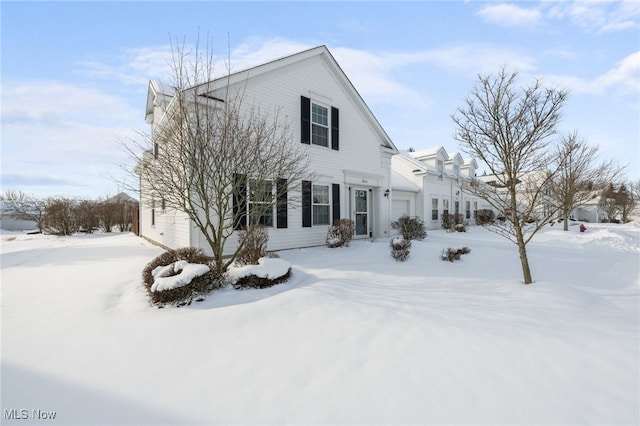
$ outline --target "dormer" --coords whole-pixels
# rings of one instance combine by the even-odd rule
[[[445,170],[445,164],[449,158],[449,157],[444,147],[440,146],[439,147],[429,148],[431,149],[422,150],[410,153],[413,158],[418,161],[433,169],[437,170],[439,176],[439,180],[443,178]]]
[[[450,154],[448,159],[445,163],[445,167],[446,173],[452,177],[457,178],[461,177],[461,168],[465,162],[462,157],[458,152]]]
[[[464,159],[464,163],[461,168],[461,176],[464,178],[472,178],[476,177],[476,170],[478,169],[478,165],[475,159],[473,158],[466,158],[468,159]]]

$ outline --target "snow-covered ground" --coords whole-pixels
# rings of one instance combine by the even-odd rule
[[[353,242],[349,248],[315,248],[281,252],[279,256],[293,265],[291,281],[267,289],[238,291],[226,288],[188,307],[158,309],[149,306],[141,280],[141,269],[162,250],[130,234],[66,236],[2,234],[2,424],[363,424],[640,424],[640,320],[639,316],[640,224],[621,225],[587,224],[587,233],[579,233],[575,225],[567,233],[555,226],[544,231],[528,246],[535,284],[524,286],[515,245],[477,226],[462,234],[431,230],[426,240],[414,243],[410,257],[404,264],[391,259],[389,242]],[[442,248],[469,246],[472,251],[453,264],[438,259]],[[33,417],[53,412],[55,419],[44,422]]]

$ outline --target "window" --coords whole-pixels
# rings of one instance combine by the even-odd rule
[[[459,210],[459,204],[460,204],[458,200],[455,200],[454,205],[455,206],[454,209],[455,214],[458,215],[460,211]]]
[[[474,201],[474,217],[477,217],[478,205],[477,201]]]
[[[329,145],[329,130],[328,109],[316,104],[312,104],[312,112],[311,116],[312,126],[312,131],[311,140],[312,144],[328,147]]]
[[[460,175],[460,166],[458,164],[454,164],[453,166],[453,170],[456,177]]]
[[[471,217],[471,203],[470,201],[466,201],[465,208],[465,215],[466,219],[470,219]]]
[[[437,164],[438,178],[439,180],[443,180],[444,164],[443,160],[437,160]]]
[[[434,220],[438,220],[438,199],[436,198],[432,198],[432,214],[431,219]]]
[[[448,199],[444,199],[443,202],[443,214],[448,214],[449,212],[449,201]]]
[[[273,205],[272,182],[266,181],[261,182],[251,181],[249,187],[249,196],[248,203],[250,224],[257,224],[267,226],[273,226]]]
[[[155,200],[152,200],[151,217],[151,225],[154,226],[155,226]]]
[[[329,225],[330,221],[330,210],[329,185],[312,185],[312,211],[313,225]]]

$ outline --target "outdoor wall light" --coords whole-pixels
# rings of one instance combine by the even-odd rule
[[[390,192],[390,190],[388,189],[384,192],[384,196],[387,197],[389,196]]]

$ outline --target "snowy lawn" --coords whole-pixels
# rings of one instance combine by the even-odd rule
[[[535,284],[523,286],[516,246],[477,226],[464,233],[430,232],[424,242],[414,242],[409,260],[402,264],[391,259],[389,241],[353,242],[349,248],[328,249],[323,247],[280,252],[280,257],[294,265],[289,282],[262,290],[221,290],[188,307],[159,309],[150,307],[140,278],[144,265],[163,251],[130,234],[61,237],[2,234],[2,424],[375,424],[640,424],[640,339],[639,298],[640,224],[610,225],[587,224],[588,231],[582,235],[574,225],[568,233],[550,226],[528,246]],[[441,249],[465,247],[473,250],[454,263],[439,260]],[[44,412],[56,417],[45,422],[34,417]]]

